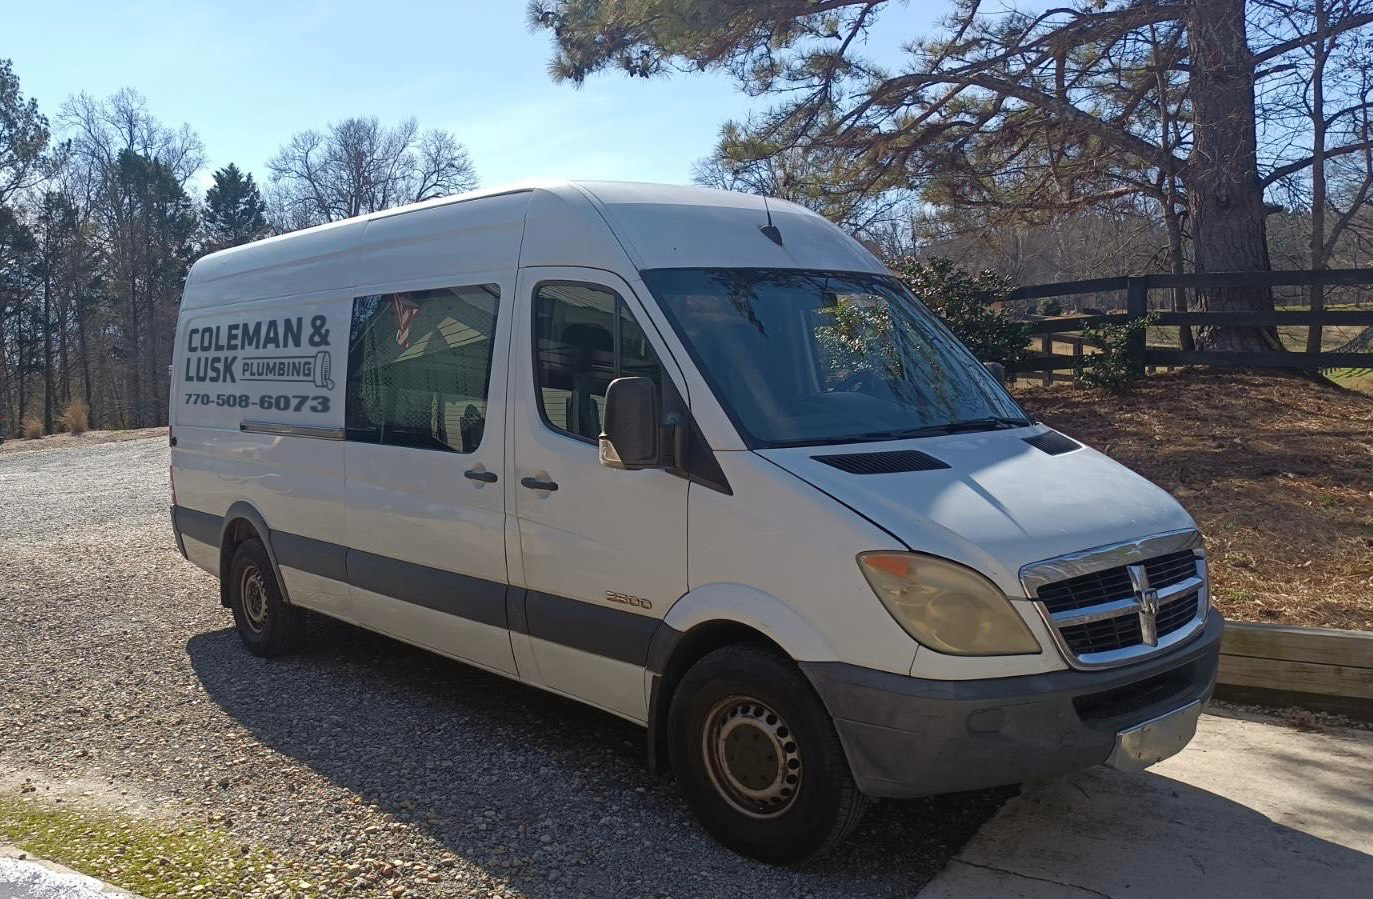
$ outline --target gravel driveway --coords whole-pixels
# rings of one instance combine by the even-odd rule
[[[256,893],[385,896],[521,895],[910,895],[926,882],[1005,798],[1005,792],[877,805],[840,853],[803,869],[772,868],[740,858],[718,847],[697,827],[670,780],[647,775],[642,730],[608,715],[317,616],[304,653],[268,662],[242,650],[212,579],[177,555],[169,526],[165,437],[0,455],[0,790],[212,827],[249,846],[271,851],[310,885],[262,881]]]

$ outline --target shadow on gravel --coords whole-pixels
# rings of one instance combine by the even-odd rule
[[[311,616],[309,645],[299,655],[269,661],[250,656],[230,629],[196,635],[186,644],[191,662],[210,698],[270,748],[293,758],[522,891],[538,894],[566,891],[594,894],[822,894],[909,895],[928,881],[1014,790],[1010,789],[875,805],[846,845],[820,862],[794,869],[769,867],[734,855],[711,841],[697,826],[671,780],[647,773],[643,729],[607,714],[332,620]]]

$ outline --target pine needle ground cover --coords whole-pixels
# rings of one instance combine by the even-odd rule
[[[1125,396],[1064,385],[1016,388],[1016,396],[1033,416],[1083,441],[1137,471],[1178,498],[1198,522],[1205,536],[1213,583],[1212,602],[1228,619],[1373,631],[1373,396],[1291,375],[1189,370],[1147,377]]]

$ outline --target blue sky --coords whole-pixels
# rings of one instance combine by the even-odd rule
[[[726,75],[695,74],[645,81],[607,72],[577,89],[548,77],[549,35],[527,30],[524,0],[392,2],[289,0],[226,3],[92,2],[65,0],[56,4],[4,2],[0,18],[0,57],[11,57],[25,95],[35,97],[49,118],[55,118],[63,99],[81,90],[101,97],[127,85],[147,96],[152,112],[168,125],[190,124],[205,143],[208,164],[201,176],[231,160],[266,181],[265,162],[292,133],[352,115],[375,114],[388,123],[414,115],[422,126],[450,129],[467,147],[484,185],[530,177],[610,178],[678,183],[689,180],[692,163],[710,152],[723,121],[745,116],[756,101],[739,92]],[[932,0],[893,2],[879,19],[868,52],[874,58],[895,66],[902,42],[925,32],[946,4]]]

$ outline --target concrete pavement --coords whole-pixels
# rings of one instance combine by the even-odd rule
[[[993,817],[921,894],[922,899],[961,897],[1021,897],[1025,899],[1100,897],[1140,899],[1205,894],[1209,899],[1283,897],[1373,897],[1373,732],[1326,728],[1307,733],[1277,719],[1211,713],[1202,717],[1196,738],[1186,750],[1141,774],[1130,775],[1100,768],[1025,789]]]
[[[6,846],[0,846],[0,899],[139,899],[135,895],[61,866],[34,858],[28,854]]]

